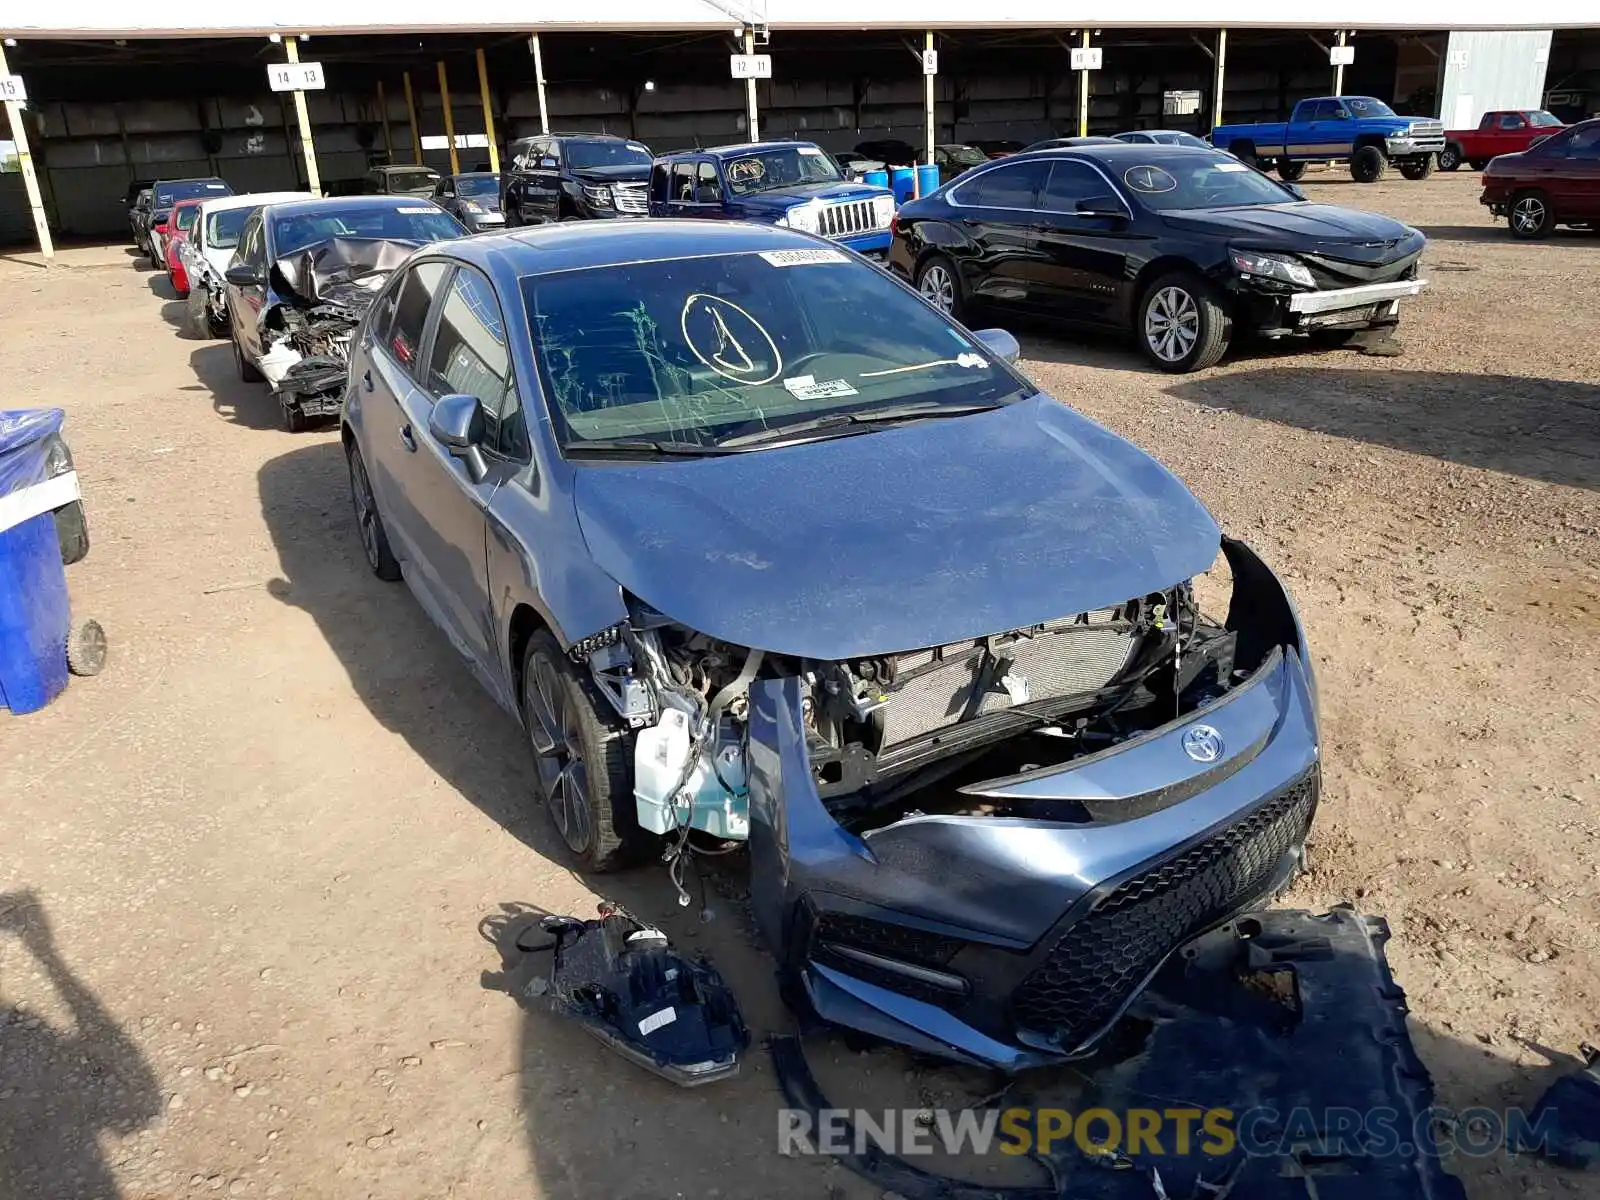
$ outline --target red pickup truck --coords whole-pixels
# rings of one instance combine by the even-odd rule
[[[1549,112],[1541,110],[1497,110],[1484,113],[1478,129],[1447,131],[1445,148],[1438,155],[1438,168],[1445,171],[1455,171],[1465,162],[1479,171],[1492,158],[1501,154],[1522,152],[1546,137],[1565,128],[1564,123]]]

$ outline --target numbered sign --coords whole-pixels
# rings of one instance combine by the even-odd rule
[[[271,90],[281,92],[325,89],[325,85],[322,64],[316,62],[270,63],[266,69]]]
[[[735,79],[770,79],[772,75],[772,62],[770,54],[735,54],[730,57],[731,76]]]
[[[1353,64],[1355,55],[1355,47],[1350,45],[1332,45],[1329,50],[1329,57],[1330,65],[1337,66],[1348,66]]]
[[[0,75],[0,101],[7,102],[24,102],[28,99],[22,78],[15,75]]]
[[[938,51],[933,49],[926,49],[921,52],[923,74],[929,76],[938,75]]]
[[[1071,69],[1075,71],[1094,71],[1102,68],[1103,51],[1101,47],[1071,48]]]

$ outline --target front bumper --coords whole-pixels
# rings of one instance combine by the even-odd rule
[[[1302,314],[1326,314],[1364,308],[1417,295],[1427,286],[1427,280],[1413,279],[1323,291],[1298,293],[1289,297],[1287,305],[1290,312]]]
[[[881,256],[886,254],[892,241],[892,236],[888,229],[876,232],[846,237],[841,237],[829,239],[858,253],[870,256]]]
[[[1390,157],[1411,157],[1439,153],[1445,148],[1446,140],[1442,133],[1436,135],[1428,134],[1409,136],[1390,137],[1385,139],[1387,151]]]
[[[982,816],[912,816],[858,837],[833,821],[813,785],[796,680],[768,680],[753,687],[749,752],[753,897],[758,926],[819,1017],[943,1057],[1009,1071],[1088,1055],[1166,959],[1192,939],[1274,894],[1293,876],[1318,801],[1320,774],[1314,688],[1292,607],[1275,576],[1241,543],[1227,542],[1236,582],[1235,614],[1253,630],[1272,629],[1276,642],[1250,680],[1200,712],[1057,769],[983,785],[983,796],[1092,801],[1099,815],[1085,822]],[[1224,757],[1202,766],[1183,750],[1183,737],[1202,721],[1213,728],[1226,746]]]
[[[487,213],[466,218],[464,222],[471,233],[500,232],[506,225],[504,213]]]

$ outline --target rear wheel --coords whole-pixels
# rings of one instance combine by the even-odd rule
[[[965,309],[958,273],[952,261],[943,255],[935,254],[925,259],[918,270],[916,283],[918,292],[927,300],[953,319],[961,320]]]
[[[1531,189],[1515,194],[1509,210],[1509,223],[1512,234],[1519,239],[1532,240],[1546,238],[1552,231],[1555,224],[1555,215],[1547,194],[1537,189]]]
[[[609,872],[628,864],[642,840],[635,814],[627,739],[621,729],[603,716],[608,706],[547,630],[534,632],[523,656],[521,705],[536,764],[535,791],[568,849],[586,870]]]
[[[1454,172],[1462,165],[1463,158],[1460,147],[1454,143],[1448,143],[1444,149],[1439,152],[1437,162],[1438,167],[1441,171]]]
[[[1434,157],[1430,155],[1426,155],[1416,158],[1411,158],[1404,161],[1399,165],[1403,177],[1409,180],[1418,181],[1426,179],[1433,173],[1434,165]]]
[[[1306,171],[1306,163],[1291,161],[1287,159],[1280,159],[1277,164],[1277,170],[1280,178],[1287,182],[1295,182],[1301,179]]]
[[[1387,161],[1382,150],[1372,144],[1356,148],[1351,157],[1349,170],[1352,179],[1359,183],[1375,183],[1381,180],[1387,165]]]
[[[1186,373],[1215,365],[1225,354],[1232,336],[1231,319],[1213,287],[1192,272],[1180,271],[1159,277],[1144,293],[1138,309],[1136,335],[1147,358],[1161,370],[1171,373]]]

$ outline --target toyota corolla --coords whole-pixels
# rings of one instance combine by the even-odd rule
[[[1320,784],[1314,685],[1300,624],[1283,584],[1157,461],[1039,390],[1015,364],[1017,342],[1001,330],[969,332],[911,289],[852,253],[795,229],[663,220],[548,226],[426,246],[393,275],[354,340],[342,431],[361,542],[377,575],[406,583],[531,744],[530,789],[578,863],[592,871],[664,859],[678,887],[693,854],[738,850],[747,856],[756,921],[796,990],[825,1019],[955,1059],[1009,1070],[1087,1054],[1164,961],[1197,935],[1270,898],[1297,870]]]

